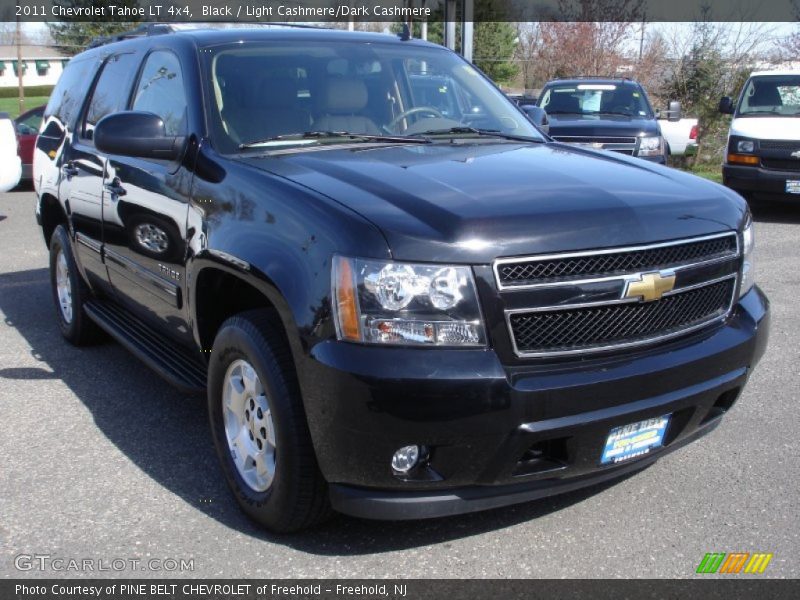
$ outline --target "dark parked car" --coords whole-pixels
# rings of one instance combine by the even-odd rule
[[[45,106],[40,106],[27,111],[15,119],[15,126],[18,134],[19,146],[18,152],[22,163],[22,181],[30,181],[32,178],[32,173],[33,153]]]
[[[629,79],[586,77],[581,78],[552,80],[545,85],[538,99],[537,105],[545,110],[549,118],[549,133],[556,141],[613,151],[665,165],[669,152],[655,113],[641,84]],[[673,120],[680,120],[680,103],[674,103],[669,118]]]
[[[386,35],[310,29],[188,31],[156,35],[162,26],[87,51],[71,59],[47,105],[34,159],[38,219],[50,252],[51,283],[60,331],[73,344],[90,343],[103,329],[180,389],[206,392],[212,433],[225,478],[244,511],[274,531],[292,531],[318,523],[333,509],[373,519],[406,519],[450,515],[535,499],[627,475],[712,430],[738,398],[767,341],[768,302],[753,280],[751,219],[743,199],[720,185],[632,158],[551,142],[476,68],[441,46]],[[429,104],[432,80],[465,100],[468,112]]]

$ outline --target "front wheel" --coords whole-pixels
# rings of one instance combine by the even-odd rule
[[[210,358],[208,384],[208,402],[211,428],[215,446],[225,477],[242,509],[257,522],[274,532],[290,532],[310,527],[324,520],[331,512],[325,482],[319,470],[309,432],[290,352],[269,311],[257,310],[236,315],[224,322],[215,339]]]

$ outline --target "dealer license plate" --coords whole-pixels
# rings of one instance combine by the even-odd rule
[[[786,180],[786,184],[785,187],[786,193],[796,194],[800,194],[800,180]]]
[[[662,446],[664,435],[671,415],[666,415],[661,417],[654,418],[614,428],[609,433],[601,459],[601,464],[618,463],[648,454],[652,449]]]

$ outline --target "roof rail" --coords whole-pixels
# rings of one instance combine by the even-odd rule
[[[139,26],[135,29],[107,36],[101,36],[93,39],[86,48],[96,48],[107,44],[137,37],[149,36],[167,34],[176,30],[170,25],[162,23],[148,23]]]

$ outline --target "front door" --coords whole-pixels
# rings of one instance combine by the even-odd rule
[[[179,340],[189,343],[192,339],[185,314],[185,292],[186,226],[191,186],[191,172],[178,162],[115,156],[110,156],[105,171],[103,191],[104,252],[110,280],[118,298],[133,312]],[[185,136],[187,132],[187,103],[181,66],[178,57],[170,50],[155,50],[146,57],[130,102],[130,110],[155,113],[164,120],[167,136]]]

